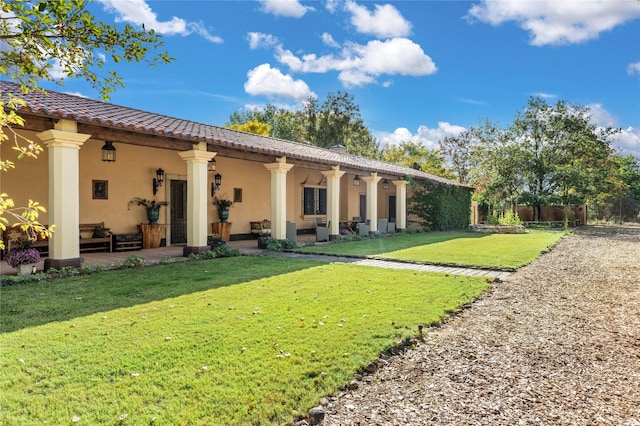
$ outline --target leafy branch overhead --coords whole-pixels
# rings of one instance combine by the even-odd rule
[[[9,48],[0,50],[0,73],[8,76],[22,84],[24,88],[35,88],[41,80],[62,82],[63,78],[76,77],[83,78],[99,91],[103,99],[108,100],[111,92],[118,86],[123,87],[123,79],[112,69],[103,75],[98,71],[105,66],[109,57],[113,63],[146,61],[151,65],[162,63],[170,63],[173,59],[165,52],[159,53],[149,59],[148,55],[164,45],[154,30],[136,29],[128,24],[105,23],[98,20],[87,8],[88,0],[77,0],[53,1],[41,0],[36,2],[18,1],[3,2],[2,7],[3,19],[0,20],[0,39],[6,43]]]
[[[32,1],[12,0],[0,2],[0,78],[6,77],[21,84],[23,94],[37,88],[41,81],[53,81],[62,85],[65,78],[76,77],[84,79],[100,92],[102,98],[107,101],[111,93],[119,86],[123,87],[123,80],[115,71],[99,72],[107,63],[107,57],[115,64],[121,62],[146,62],[150,65],[172,62],[167,52],[151,53],[164,45],[159,36],[153,30],[137,29],[128,24],[122,25],[100,22],[88,9],[89,0],[36,0]],[[12,149],[18,152],[17,159],[28,157],[36,158],[43,151],[40,145],[18,133],[15,129],[23,126],[23,120],[16,112],[24,103],[17,93],[0,93],[0,143],[12,142]],[[39,214],[47,210],[37,202],[30,200],[26,207],[16,206],[9,193],[0,193],[0,231],[14,225],[31,235],[49,236],[54,226],[44,227],[39,221]],[[0,173],[15,168],[15,163],[10,159],[0,157]],[[4,242],[0,240],[0,249]]]

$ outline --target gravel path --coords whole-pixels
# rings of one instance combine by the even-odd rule
[[[328,401],[323,425],[558,425],[640,425],[640,227],[607,228],[603,227],[587,227],[578,231],[577,235],[563,239],[553,250],[494,286],[491,291],[445,325],[426,334],[425,341],[403,355],[384,361],[377,372],[363,378],[358,387]]]

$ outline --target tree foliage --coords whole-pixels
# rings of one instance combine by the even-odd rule
[[[233,129],[255,134],[265,136],[269,136],[270,130],[270,125],[266,123],[262,123],[257,120],[253,120],[243,124],[234,124],[229,127]]]
[[[149,64],[168,63],[172,60],[165,51],[147,59],[151,52],[164,45],[154,30],[136,29],[128,24],[121,25],[101,22],[87,9],[87,0],[11,0],[2,2],[2,16],[0,20],[0,39],[4,45],[0,52],[0,73],[22,84],[25,89],[37,87],[39,81],[45,80],[62,82],[65,77],[83,78],[99,91],[105,101],[117,86],[123,86],[122,78],[113,70],[103,74],[99,71],[105,66],[107,56],[116,64],[122,61],[135,62],[147,60]]]
[[[613,191],[619,180],[615,173],[616,166],[610,137],[616,130],[599,128],[590,123],[590,113],[587,107],[571,104],[562,100],[551,106],[541,98],[531,97],[524,111],[518,112],[512,124],[505,129],[487,121],[483,125],[471,129],[456,140],[447,140],[447,158],[451,161],[460,161],[463,175],[469,169],[469,181],[477,190],[476,199],[502,212],[511,205],[524,204],[535,206],[537,218],[542,205],[579,204],[593,202],[602,194]]]
[[[269,125],[269,131],[266,136],[293,141],[303,141],[302,137],[304,133],[299,115],[295,112],[283,108],[279,108],[271,104],[267,104],[263,109],[254,109],[249,111],[235,112],[230,116],[229,122],[225,123],[225,127],[234,128],[236,126],[243,125],[252,121],[263,123]]]
[[[83,78],[99,91],[105,101],[118,86],[123,86],[122,79],[113,69],[104,74],[99,71],[105,66],[108,56],[115,64],[121,61],[134,62],[146,61],[151,65],[172,61],[166,52],[150,57],[150,53],[163,45],[158,35],[152,30],[138,30],[129,25],[110,24],[99,21],[87,8],[87,0],[5,0],[0,3],[0,77],[4,76],[21,84],[22,93],[37,89],[40,81],[51,81],[62,84],[65,78],[74,77]],[[19,99],[20,94],[0,93],[0,144],[10,141],[19,158],[26,156],[36,157],[42,150],[40,145],[19,135],[14,129],[23,125],[22,118],[16,114],[17,106],[25,103]],[[9,226],[19,226],[33,239],[36,234],[47,235],[53,227],[46,228],[38,222],[38,214],[46,210],[38,202],[30,200],[28,206],[16,207],[10,195],[3,192],[0,196],[0,231]],[[13,162],[0,158],[0,170],[5,172],[15,167]],[[0,239],[0,249],[4,245]]]
[[[439,150],[426,148],[423,143],[412,141],[403,141],[396,145],[388,145],[383,148],[381,152],[383,160],[387,162],[413,168],[428,173],[450,179],[455,179],[454,174],[448,171],[445,167],[443,158],[440,154]]]
[[[268,124],[270,128],[269,136],[299,142],[309,142],[319,147],[328,148],[337,144],[344,145],[349,153],[372,158],[380,158],[380,152],[377,143],[364,123],[360,115],[359,107],[355,102],[354,96],[342,91],[335,94],[329,94],[324,102],[320,103],[316,97],[310,97],[300,110],[290,111],[268,104],[264,109],[233,113],[225,127],[244,124],[254,120]]]

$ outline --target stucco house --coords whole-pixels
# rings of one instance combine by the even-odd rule
[[[37,200],[47,207],[47,213],[41,215],[41,223],[57,225],[55,232],[48,243],[49,251],[45,267],[78,266],[81,262],[78,240],[80,224],[102,222],[115,234],[136,233],[140,223],[147,223],[145,209],[128,206],[133,197],[170,202],[171,208],[161,209],[162,238],[166,245],[183,245],[185,254],[207,250],[207,236],[219,216],[212,202],[212,194],[235,201],[230,211],[231,239],[250,238],[250,221],[270,219],[272,237],[285,239],[287,222],[294,222],[299,233],[315,229],[318,217],[328,224],[331,238],[339,236],[340,224],[358,217],[369,220],[371,233],[377,231],[377,220],[382,217],[395,221],[397,230],[407,228],[407,175],[453,185],[461,184],[409,168],[347,154],[341,149],[324,149],[308,144],[276,139],[134,109],[53,91],[22,94],[17,84],[0,81],[0,96],[10,92],[26,100],[26,106],[18,111],[25,120],[24,128],[16,129],[19,134],[43,144],[44,151],[37,159],[25,158],[17,160],[11,141],[1,144],[1,158],[14,160],[16,168],[0,176],[0,192],[8,193],[18,205],[26,205],[29,199]],[[214,163],[216,172],[209,171]]]

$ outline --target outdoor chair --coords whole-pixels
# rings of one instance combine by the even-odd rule
[[[395,222],[389,222],[387,225],[387,233],[395,233],[396,231],[396,226]]]
[[[387,219],[378,219],[377,224],[377,229],[379,233],[387,233],[387,226],[388,222]]]
[[[368,223],[358,223],[357,228],[357,235],[360,236],[368,236],[370,231],[370,227]]]
[[[327,241],[329,241],[329,230],[330,222],[325,226],[317,226],[316,229],[316,242]]]

